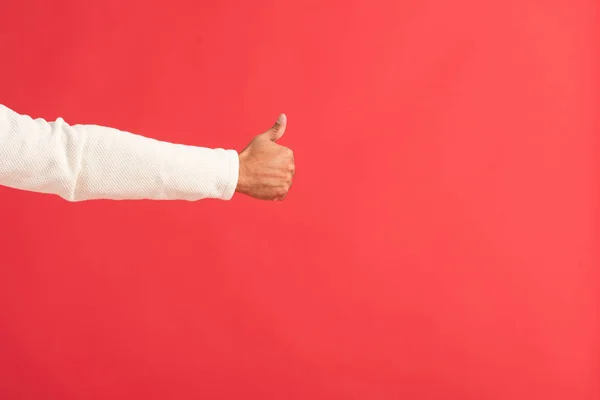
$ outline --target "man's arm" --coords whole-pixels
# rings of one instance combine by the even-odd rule
[[[228,200],[233,196],[238,182],[239,166],[239,155],[235,150],[213,149],[167,143],[110,128],[93,125],[69,125],[62,119],[51,122],[19,114],[0,104],[0,185],[24,190],[58,195],[69,201],[78,201],[96,199],[112,199],[197,200],[207,198]]]
[[[69,125],[62,119],[51,122],[19,114],[0,104],[0,185],[35,192],[55,194],[69,201],[100,199],[124,200],[128,199],[183,200],[193,201],[208,198],[228,200],[237,192],[262,200],[283,200],[289,192],[295,172],[294,154],[291,150],[276,143],[286,131],[287,119],[283,113],[270,129],[254,137],[239,155],[235,150],[213,149],[168,143],[97,125]]]

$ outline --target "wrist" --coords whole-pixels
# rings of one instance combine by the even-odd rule
[[[247,178],[246,167],[246,156],[244,152],[241,152],[237,155],[238,159],[238,171],[235,192],[245,194],[248,192]]]

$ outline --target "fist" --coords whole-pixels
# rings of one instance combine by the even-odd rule
[[[294,156],[292,150],[276,143],[285,132],[287,121],[286,115],[282,114],[271,129],[255,137],[239,155],[240,162],[238,183],[236,191],[254,198],[262,200],[283,200],[287,195],[291,187],[295,171]]]

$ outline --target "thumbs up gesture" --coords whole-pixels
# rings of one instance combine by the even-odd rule
[[[239,155],[239,176],[236,191],[257,199],[266,200],[283,200],[287,195],[291,187],[295,171],[294,156],[292,150],[276,143],[284,134],[287,122],[286,116],[282,113],[272,128],[254,138],[249,144]]]

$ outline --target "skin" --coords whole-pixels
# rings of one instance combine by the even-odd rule
[[[294,154],[290,149],[276,143],[285,133],[287,118],[283,113],[272,128],[254,138],[239,154],[240,165],[238,182],[236,192],[261,200],[279,201],[285,199],[291,187],[295,171]]]

